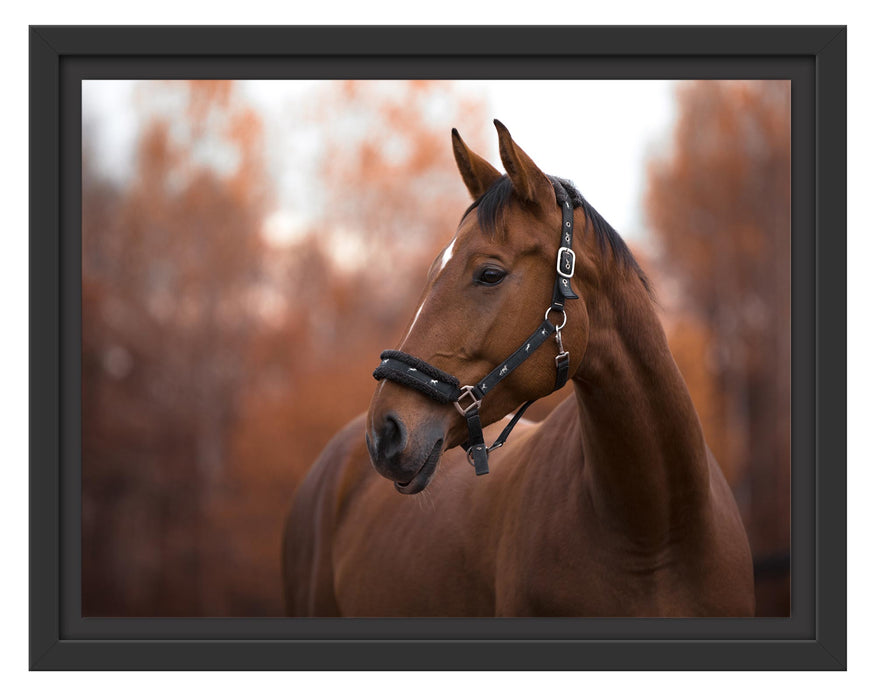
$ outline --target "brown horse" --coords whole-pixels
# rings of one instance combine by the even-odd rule
[[[501,368],[547,318],[553,286],[561,279],[561,207],[573,203],[572,275],[564,312],[550,317],[559,342],[543,343],[481,400],[479,415],[486,425],[499,420],[524,402],[552,393],[560,376],[557,367],[565,343],[574,393],[539,424],[519,424],[503,449],[493,453],[490,475],[476,477],[469,463],[476,455],[445,451],[473,438],[455,401],[444,401],[403,378],[380,380],[365,419],[363,414],[343,428],[325,449],[297,492],[285,530],[284,573],[287,613],[298,616],[745,616],[754,614],[753,572],[749,546],[734,498],[704,440],[697,414],[667,344],[648,283],[623,241],[568,182],[544,174],[496,121],[505,176],[473,152],[453,130],[453,150],[462,177],[475,202],[465,213],[450,244],[435,260],[412,322],[397,350],[420,368],[426,383],[480,382]]]

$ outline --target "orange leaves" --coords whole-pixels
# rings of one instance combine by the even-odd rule
[[[463,210],[468,203],[467,195],[452,165],[449,125],[456,124],[481,148],[480,137],[487,125],[475,123],[472,104],[452,91],[447,83],[427,81],[421,84],[383,82],[334,85],[327,90],[324,103],[315,110],[329,119],[321,125],[321,172],[328,211],[333,211],[338,224],[357,230],[364,240],[369,253],[377,257],[377,272],[388,273],[380,254],[384,250],[389,261],[406,262],[405,267],[419,266],[425,261],[412,258],[414,251],[434,250],[451,237],[456,223],[450,211]]]
[[[227,80],[189,80],[185,82],[189,92],[187,106],[187,119],[201,132],[213,109],[226,110],[229,106],[234,87],[234,82]]]
[[[672,157],[651,162],[646,199],[647,217],[662,242],[666,268],[683,275],[693,299],[692,310],[712,314],[721,305],[735,305],[737,296],[761,286],[778,271],[771,260],[788,257],[789,221],[789,83],[770,82],[691,82],[680,89],[681,114],[676,132]]]

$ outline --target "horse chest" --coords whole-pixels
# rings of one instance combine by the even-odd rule
[[[555,516],[540,524],[520,522],[509,528],[499,542],[494,584],[496,616],[655,616],[671,614],[685,602],[678,600],[677,581],[682,579],[674,557],[659,553],[647,555],[626,551],[619,540],[607,530],[581,512],[570,512],[560,503]]]
[[[515,572],[501,580],[497,595],[495,614],[501,616],[660,616],[675,615],[674,610],[681,609],[685,601],[678,600],[674,587],[675,574],[648,570],[630,571],[619,560],[614,568],[605,567],[603,559],[587,554],[566,560],[537,557],[531,566],[517,565]]]

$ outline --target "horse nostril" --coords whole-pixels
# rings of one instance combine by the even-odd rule
[[[395,414],[391,413],[387,415],[382,427],[376,447],[378,454],[388,461],[395,459],[402,453],[406,444],[406,430],[401,422]]]

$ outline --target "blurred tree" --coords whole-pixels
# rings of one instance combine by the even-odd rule
[[[413,299],[400,294],[401,285],[421,288],[429,261],[453,236],[460,214],[470,202],[453,160],[449,127],[456,125],[477,151],[491,153],[484,136],[490,130],[485,106],[479,98],[455,92],[450,83],[439,81],[345,81],[330,84],[323,98],[313,106],[313,117],[318,125],[322,148],[319,158],[323,200],[320,234],[331,241],[330,252],[334,258],[356,255],[361,257],[364,281],[379,286],[373,291],[388,308],[389,317],[398,318],[402,304],[408,316],[413,309]],[[349,233],[356,235],[360,245],[351,248]]]
[[[685,313],[671,327],[671,345],[690,385],[710,443],[739,499],[756,559],[790,551],[790,87],[787,81],[730,82],[708,81],[685,84],[679,91],[680,112],[670,153],[651,162],[646,199],[647,216],[660,244],[662,265],[677,280],[669,294]],[[773,589],[760,585],[758,614],[789,615],[789,580]]]
[[[263,149],[260,124],[254,113],[236,99],[231,82],[193,81],[142,85],[149,112],[139,139],[134,177],[122,191],[101,180],[87,147],[83,154],[83,402],[84,614],[203,614],[212,576],[205,515],[224,470],[229,432],[243,377],[243,359],[254,321],[248,301],[258,280],[262,250],[260,231],[268,194],[261,168]]]

